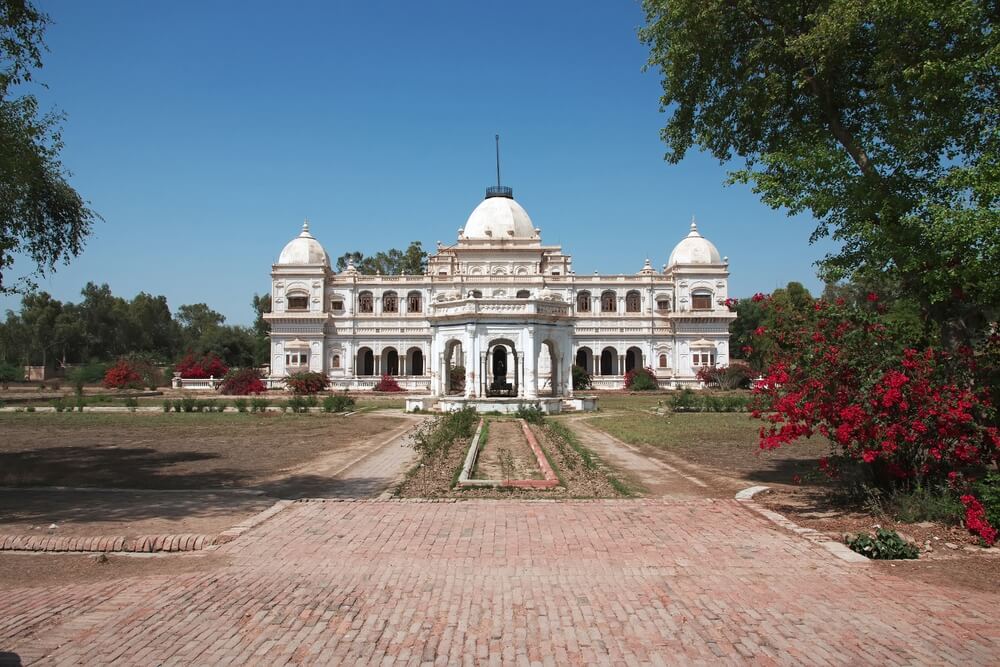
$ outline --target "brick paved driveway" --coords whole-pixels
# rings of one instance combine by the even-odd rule
[[[865,564],[849,564],[774,525],[735,501],[705,499],[554,502],[477,501],[456,503],[346,501],[300,502],[223,548],[232,564],[214,571],[59,588],[5,591],[0,609],[0,656],[49,664],[270,664],[293,663],[515,664],[745,662],[796,664],[996,664],[1000,645],[996,597],[934,588],[880,574]]]

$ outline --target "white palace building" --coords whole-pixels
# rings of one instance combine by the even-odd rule
[[[424,394],[408,401],[409,408],[452,409],[465,402],[483,410],[506,410],[528,402],[551,412],[570,407],[591,408],[592,402],[573,396],[571,369],[575,363],[593,374],[593,389],[622,389],[626,371],[644,366],[652,369],[661,387],[698,386],[696,374],[701,366],[729,364],[729,323],[736,317],[724,303],[728,295],[728,261],[692,222],[689,233],[675,246],[661,272],[648,261],[637,273],[611,275],[577,275],[560,246],[543,245],[540,231],[507,187],[495,185],[472,212],[453,246],[438,244],[424,275],[361,275],[352,264],[339,274],[331,268],[330,257],[305,223],[300,234],[285,246],[272,270],[272,312],[265,316],[271,327],[271,384],[279,384],[286,375],[305,370],[325,373],[335,389],[371,390],[383,374],[393,375],[403,389]]]

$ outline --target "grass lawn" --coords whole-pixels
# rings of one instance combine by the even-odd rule
[[[173,413],[83,413],[0,413],[0,486],[69,486],[147,488],[208,488],[249,486],[325,454],[349,448],[366,439],[402,425],[401,418],[367,415],[347,417],[320,413],[307,414]]]
[[[709,467],[726,475],[754,482],[773,483],[791,483],[794,475],[806,476],[816,470],[817,458],[829,452],[829,444],[824,438],[817,437],[769,452],[759,450],[757,435],[761,422],[750,418],[747,413],[678,413],[659,416],[643,412],[643,407],[656,406],[656,396],[623,396],[622,409],[628,410],[627,416],[596,417],[589,421],[592,425],[627,443],[648,446],[668,451],[698,465]]]

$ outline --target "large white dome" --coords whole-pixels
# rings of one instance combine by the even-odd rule
[[[512,239],[537,239],[538,235],[528,214],[511,196],[489,196],[473,210],[463,229],[462,238],[473,239],[507,240]]]
[[[677,264],[719,264],[723,263],[722,257],[715,246],[698,232],[696,223],[692,220],[690,233],[679,243],[675,247],[669,256],[668,267]]]
[[[281,252],[277,264],[284,265],[319,264],[329,265],[329,258],[320,243],[310,234],[308,222],[305,222],[299,235],[288,243]]]

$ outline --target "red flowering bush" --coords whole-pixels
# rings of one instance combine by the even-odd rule
[[[228,372],[218,389],[220,393],[230,395],[241,395],[260,394],[266,392],[266,387],[259,372],[253,368],[245,368],[241,369],[235,369]]]
[[[221,378],[225,377],[229,370],[228,366],[216,355],[210,353],[205,355],[199,359],[189,352],[176,366],[175,370],[180,373],[180,377],[186,379]]]
[[[106,370],[103,380],[103,384],[106,388],[113,389],[141,389],[143,386],[143,380],[142,376],[132,363],[126,359],[119,359],[114,365]]]
[[[655,390],[659,388],[653,370],[649,368],[636,368],[626,373],[624,377],[625,388],[629,390],[638,391]]]
[[[295,395],[309,395],[316,394],[326,389],[328,385],[328,379],[324,374],[317,372],[300,372],[289,375],[285,380],[286,385]]]
[[[995,426],[996,415],[987,392],[973,382],[974,361],[971,355],[954,356],[931,348],[919,350],[903,346],[891,323],[882,321],[878,299],[869,297],[864,308],[817,300],[812,312],[777,319],[778,329],[759,333],[774,342],[774,360],[763,379],[754,387],[755,401],[753,415],[769,422],[760,429],[760,447],[770,449],[819,433],[829,438],[843,457],[868,464],[876,481],[884,484],[920,481],[927,478],[943,479],[952,470],[1000,461],[1000,434]]]
[[[976,497],[970,494],[966,494],[961,497],[961,501],[965,508],[965,524],[968,530],[974,534],[980,537],[987,546],[992,546],[995,542],[997,538],[998,532],[988,521],[984,507]]]
[[[399,392],[403,391],[394,377],[388,374],[384,374],[379,381],[373,388],[374,391],[381,392]]]

